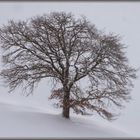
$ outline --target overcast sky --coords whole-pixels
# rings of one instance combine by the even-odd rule
[[[85,15],[91,22],[95,24],[97,28],[106,32],[113,32],[122,36],[122,43],[126,44],[128,48],[127,48],[126,52],[130,62],[130,64],[136,68],[140,68],[140,2],[51,2],[19,2],[21,3],[15,2],[0,2],[0,28],[4,24],[6,24],[8,20],[12,19],[17,20],[24,20],[29,18],[33,16],[40,15],[56,11],[56,12],[63,11],[68,12],[72,12],[76,16]],[[131,94],[133,99],[129,104],[126,104],[126,108],[122,110],[120,117],[114,123],[118,124],[127,129],[137,132],[138,136],[140,136],[140,92],[140,77],[134,83],[134,88]],[[47,94],[50,90],[50,84],[42,82],[39,87],[35,92],[34,97],[29,97],[30,99],[35,98],[44,105],[47,101]],[[1,92],[0,95],[1,100],[7,99],[8,100],[17,101],[17,99],[22,100],[28,100],[19,94],[17,94],[20,90],[16,92],[16,94],[11,95],[7,94],[7,89],[1,86],[0,87]],[[136,75],[140,76],[140,70]]]

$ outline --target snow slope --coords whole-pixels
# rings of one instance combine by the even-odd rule
[[[56,113],[51,111],[52,110],[47,110],[43,108],[38,108],[26,106],[18,104],[13,104],[4,102],[0,102],[0,137],[39,137],[56,138],[54,137],[60,138],[65,137],[70,138],[83,137],[81,138],[88,137],[126,137],[133,136],[123,131],[118,128],[113,126],[109,123],[103,121],[95,120],[91,119],[87,117],[77,116],[72,116],[70,120],[67,120],[61,117],[61,114]]]

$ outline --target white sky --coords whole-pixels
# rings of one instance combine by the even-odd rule
[[[102,29],[106,32],[114,32],[121,35],[123,37],[122,42],[128,46],[127,50],[127,54],[131,65],[137,68],[140,68],[140,33],[140,2],[18,2],[0,2],[0,26],[7,23],[7,21],[11,19],[18,20],[22,20],[27,19],[33,16],[40,15],[55,11],[57,12],[61,11],[68,12],[72,12],[75,16],[85,15],[89,20],[95,24],[98,29]],[[129,104],[126,104],[126,108],[122,110],[121,116],[113,123],[121,126],[125,129],[129,129],[128,130],[137,132],[137,133],[140,138],[140,100],[139,102],[140,96],[140,80],[139,78],[134,82],[135,86],[131,94],[133,99]],[[36,94],[33,96],[36,96],[36,100],[40,101],[43,106],[43,103],[48,102],[46,93],[49,92],[50,88],[46,83],[42,83],[40,87],[36,90]],[[20,100],[25,100],[23,96],[19,97],[16,93],[12,95],[6,94],[8,90],[1,86],[0,87],[1,92],[0,95],[1,100],[8,99],[13,101],[18,99]],[[140,76],[140,70],[137,74]],[[31,99],[34,97],[28,97]]]

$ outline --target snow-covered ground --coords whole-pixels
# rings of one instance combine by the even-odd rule
[[[120,138],[121,137],[133,137],[137,136],[133,132],[119,124],[114,122],[107,122],[109,121],[103,119],[95,114],[92,116],[85,116],[77,115],[71,112],[71,116],[70,120],[63,119],[61,114],[62,110],[58,109],[56,109],[52,106],[52,102],[48,100],[48,98],[51,92],[50,90],[51,88],[51,84],[49,84],[48,80],[45,80],[40,83],[38,88],[34,91],[34,94],[27,97],[20,94],[18,93],[21,93],[21,89],[18,90],[14,93],[9,94],[8,92],[8,88],[5,88],[1,86],[0,95],[0,138],[3,137],[35,137],[56,138],[66,138],[64,137],[71,138],[75,138],[77,137],[82,138],[86,137],[90,138],[103,137],[108,137],[112,138],[116,137]],[[47,82],[47,87],[46,85]]]
[[[0,101],[0,137],[38,137],[53,138],[58,137],[56,138],[65,137],[69,138],[78,137],[108,137],[128,137],[133,136],[133,135],[124,131],[108,122],[104,121],[103,121],[89,117],[85,117],[72,115],[70,120],[65,120],[67,119],[62,118],[61,114],[58,113],[54,111],[48,109],[36,107],[25,105],[19,103],[9,103],[5,101]]]

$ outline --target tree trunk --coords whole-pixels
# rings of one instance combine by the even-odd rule
[[[70,92],[68,90],[64,90],[64,94],[63,103],[63,117],[69,119],[70,111],[70,107],[69,102]]]

